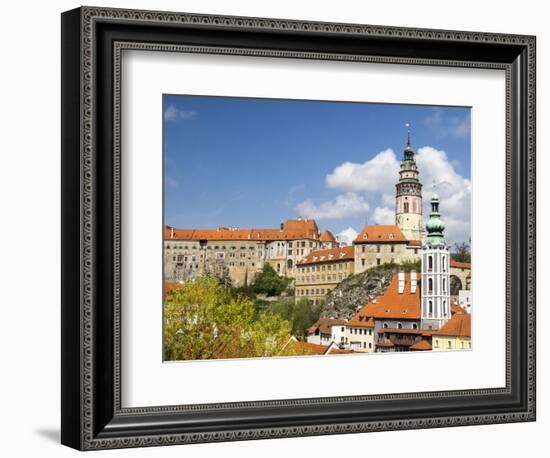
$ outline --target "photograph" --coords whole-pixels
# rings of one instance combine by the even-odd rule
[[[471,323],[475,303],[471,295],[473,242],[471,231],[471,107],[235,97],[201,95],[163,94],[162,113],[163,203],[162,240],[163,272],[162,309],[163,319],[163,361],[178,361],[281,357],[356,355],[390,352],[462,351],[472,349]]]

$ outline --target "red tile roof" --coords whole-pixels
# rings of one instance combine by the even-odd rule
[[[459,305],[457,304],[452,304],[451,307],[451,311],[452,315],[457,314],[463,314],[467,313],[465,309]]]
[[[322,242],[336,242],[336,239],[332,232],[328,230],[325,230],[321,235],[319,240]]]
[[[411,350],[423,351],[432,350],[432,346],[429,342],[424,339],[422,339],[417,342],[409,347],[410,351]]]
[[[389,347],[394,347],[394,345],[392,341],[386,338],[381,344],[377,344],[378,346]]]
[[[408,241],[400,230],[396,225],[374,225],[370,226],[365,226],[352,243],[408,243]]]
[[[315,251],[308,254],[304,259],[297,261],[296,265],[306,265],[324,263],[340,261],[350,261],[354,260],[354,253],[355,251],[353,246],[344,246],[344,247],[321,250]]]
[[[454,336],[459,337],[471,337],[471,316],[468,314],[454,314],[451,318],[443,327],[436,331],[432,331],[432,335]]]
[[[425,334],[425,330],[418,329],[414,329],[392,328],[382,328],[377,332],[380,334],[388,333],[395,334],[410,334],[423,335]]]
[[[372,318],[360,317],[358,315],[354,315],[350,320],[349,319],[348,326],[353,327],[366,327],[371,328],[375,326],[374,320]]]
[[[411,293],[411,275],[408,271],[404,276],[405,281],[403,293],[398,293],[398,274],[394,273],[391,281],[384,295],[377,297],[374,301],[367,304],[360,309],[355,316],[361,319],[372,318],[402,319],[419,320],[421,312],[420,307],[420,297],[421,275],[417,273],[417,285],[415,293]]]
[[[329,318],[320,318],[317,322],[312,325],[308,330],[308,334],[314,334],[318,328],[320,332],[324,334],[331,334],[332,332],[331,327],[334,325],[344,325],[347,323],[345,320]]]
[[[451,258],[449,263],[451,268],[456,268],[467,269],[471,270],[471,263],[459,262]]]
[[[314,219],[308,219],[287,220],[281,229],[244,229],[238,228],[220,227],[216,229],[178,229],[167,226],[164,229],[164,240],[204,240],[221,241],[225,240],[232,241],[245,241],[249,240],[260,241],[285,240],[308,239],[319,240],[319,230]]]
[[[323,355],[327,350],[329,346],[321,345],[302,341],[290,340],[287,345],[296,353],[300,355]]]

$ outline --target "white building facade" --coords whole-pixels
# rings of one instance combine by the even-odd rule
[[[426,226],[428,234],[423,243],[421,260],[422,270],[421,319],[421,329],[439,330],[451,317],[449,262],[450,258],[449,248],[443,234],[445,226],[440,217],[438,196],[434,194],[431,201],[431,209],[430,218]]]

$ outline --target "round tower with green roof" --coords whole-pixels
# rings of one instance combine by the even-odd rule
[[[409,130],[407,140],[407,144],[404,150],[399,173],[399,180],[396,186],[396,200],[395,223],[407,239],[421,241],[423,233],[422,206],[422,185],[419,179],[419,173],[415,158],[414,150],[411,144]]]

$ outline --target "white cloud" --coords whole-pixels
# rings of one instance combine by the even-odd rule
[[[469,116],[462,116],[444,115],[444,111],[440,108],[434,108],[432,114],[424,118],[422,122],[425,125],[433,129],[441,136],[451,136],[457,138],[467,138],[470,134],[470,120]]]
[[[178,111],[174,105],[169,105],[166,109],[164,113],[164,119],[167,121],[175,121],[177,117]]]
[[[458,241],[466,241],[470,238],[471,184],[469,179],[464,177],[457,171],[458,165],[455,161],[449,161],[446,152],[429,146],[419,148],[416,160],[420,174],[420,179],[423,184],[424,222],[428,221],[430,209],[430,202],[433,191],[433,182],[436,182],[436,191],[440,198],[440,210],[447,227],[445,234],[448,241],[452,244]],[[395,154],[390,148],[379,153],[372,159],[362,164],[346,162],[335,168],[326,178],[327,186],[353,192],[347,192],[366,202],[370,202],[374,209],[369,217],[375,224],[394,224],[395,186],[398,180],[399,162]]]
[[[339,219],[354,215],[368,212],[370,207],[363,197],[351,192],[338,195],[334,200],[323,202],[317,205],[309,199],[298,204],[295,208],[299,215],[306,217],[318,219]]]
[[[423,184],[424,222],[428,221],[430,209],[430,200],[434,192],[433,183],[435,183],[435,191],[438,195],[440,200],[440,211],[442,220],[446,223],[445,236],[452,243],[459,241],[466,241],[470,238],[471,202],[471,181],[457,172],[453,164],[449,161],[446,152],[427,146],[419,149],[416,159],[421,175],[421,180]]]
[[[326,183],[328,187],[342,189],[357,192],[377,192],[390,193],[394,186],[398,176],[399,167],[399,163],[393,150],[387,149],[375,155],[372,159],[361,164],[356,163],[346,162],[335,168],[334,171],[326,176]]]
[[[372,219],[375,224],[386,225],[391,225],[395,224],[395,210],[387,207],[376,207],[373,213]]]
[[[336,238],[339,243],[346,245],[351,245],[353,241],[357,236],[358,232],[354,229],[352,227],[348,227],[348,228],[336,234]]]
[[[167,176],[165,178],[165,184],[170,188],[175,188],[178,186],[178,182],[174,178]]]
[[[170,105],[165,109],[164,116],[165,121],[176,121],[178,118],[182,120],[188,120],[196,117],[197,113],[198,112],[186,110],[176,108],[174,105]]]

